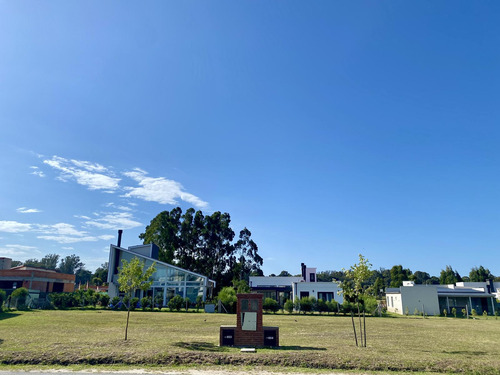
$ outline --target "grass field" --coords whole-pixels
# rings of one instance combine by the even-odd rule
[[[195,364],[268,366],[378,371],[416,371],[493,374],[500,374],[500,321],[493,318],[472,320],[449,318],[417,318],[411,317],[367,318],[367,348],[357,348],[354,342],[350,317],[299,315],[264,315],[264,325],[280,327],[280,349],[260,349],[255,353],[240,353],[239,348],[218,347],[219,325],[235,324],[236,315],[194,313],[132,312],[128,342],[123,341],[126,312],[99,310],[81,311],[31,311],[0,314],[0,364],[62,364],[196,365]]]

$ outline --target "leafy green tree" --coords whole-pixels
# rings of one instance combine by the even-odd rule
[[[69,274],[74,274],[82,268],[84,267],[84,264],[80,261],[80,257],[74,254],[70,255],[65,257],[66,258],[61,259],[58,269],[59,272]]]
[[[284,270],[283,271],[282,270],[278,276],[281,277],[288,277],[292,276],[288,271]]]
[[[220,300],[223,305],[224,305],[228,312],[232,312],[235,311],[235,307],[237,302],[237,298],[235,289],[231,287],[225,287],[221,289],[221,290],[218,294],[217,299]]]
[[[346,280],[339,285],[342,290],[344,301],[350,304],[354,304],[355,308],[357,309],[359,321],[359,327],[360,343],[362,347],[366,347],[366,331],[364,327],[366,327],[364,310],[363,313],[363,325],[361,319],[361,308],[360,306],[363,302],[363,297],[365,293],[366,286],[365,283],[370,277],[372,273],[371,269],[371,265],[367,259],[363,255],[359,254],[359,263],[352,265],[349,270],[345,270]],[[358,347],[358,334],[356,331],[354,320],[354,315],[351,308],[351,316],[356,345]]]
[[[373,285],[373,294],[378,297],[382,296],[383,290],[384,292],[385,286],[383,280],[381,277],[377,277],[374,284]]]
[[[230,225],[230,214],[218,212],[206,216],[200,211],[190,208],[183,215],[181,209],[177,207],[171,211],[164,211],[157,215],[146,228],[145,232],[140,234],[139,238],[145,243],[154,243],[160,247],[159,258],[163,261],[207,276],[216,281],[218,287],[229,285],[232,280],[248,280],[249,275],[260,271],[263,261],[258,254],[258,247],[251,238],[251,232],[245,228],[240,232],[238,240],[233,244],[235,234]]]
[[[415,283],[416,284],[425,284],[431,277],[429,273],[420,271],[416,271],[413,275],[413,280]]]
[[[97,268],[92,276],[92,282],[95,286],[96,285],[100,286],[106,283],[107,283],[108,273],[108,262],[104,262],[101,266]]]
[[[23,265],[23,262],[16,260],[12,260],[11,265],[11,267],[17,267]]]
[[[335,280],[336,281],[343,281],[345,278],[345,273],[342,271],[321,271],[323,272],[319,272],[316,274],[316,278],[318,282],[330,282]]]
[[[233,288],[235,289],[237,294],[244,293],[250,293],[251,290],[248,284],[245,280],[233,280],[232,285],[233,283]]]
[[[472,268],[469,274],[469,278],[471,282],[484,282],[489,279],[493,279],[494,277],[489,270],[490,269],[485,268],[481,265],[482,266]]]
[[[92,276],[92,272],[87,270],[83,268],[79,268],[76,272],[75,277],[75,283],[78,284],[85,284],[88,282],[90,283]]]
[[[405,269],[400,265],[396,265],[392,267],[390,271],[391,279],[390,287],[395,288],[397,288],[403,285],[403,281],[411,280],[412,272],[410,269]]]
[[[141,289],[139,290],[147,291],[152,284],[151,277],[156,270],[155,263],[152,264],[148,269],[144,270],[145,266],[144,262],[142,262],[136,257],[135,257],[129,262],[122,258],[122,264],[119,268],[118,280],[119,286],[119,290],[125,293],[125,296],[131,299],[136,290]],[[125,333],[125,339],[127,341],[130,310],[130,303],[127,310],[127,319]]]
[[[439,283],[444,285],[449,284],[455,284],[456,282],[460,282],[463,280],[462,279],[459,273],[452,268],[451,266],[447,265],[445,270],[441,270],[441,271],[439,279]]]

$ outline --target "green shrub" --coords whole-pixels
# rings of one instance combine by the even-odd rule
[[[115,308],[115,310],[119,308],[120,300],[121,299],[117,296],[116,296],[112,298],[111,301],[110,305],[111,305],[114,310]]]
[[[328,302],[323,301],[322,299],[318,299],[316,305],[316,309],[320,314],[324,312],[328,312],[329,310],[327,303]]]
[[[339,310],[339,305],[337,301],[333,300],[331,301],[329,301],[326,303],[328,308],[328,313],[332,312],[333,313],[337,313]]]
[[[296,300],[293,302],[294,310],[298,312],[299,314],[301,310],[300,300],[297,297]]]
[[[18,288],[11,294],[11,298],[15,301],[15,307],[19,309],[23,309],[27,307],[26,304],[29,295],[29,291],[25,287],[21,287],[19,288]]]
[[[455,318],[457,317],[457,311],[455,307],[454,306],[451,310],[452,313]]]
[[[276,313],[279,309],[280,307],[277,301],[269,297],[265,299],[263,303],[263,309],[269,312],[271,312]]]
[[[308,297],[304,297],[300,299],[300,311],[304,313],[305,315],[308,311],[309,312],[313,311],[313,301]]]
[[[6,292],[4,290],[0,289],[0,312],[3,311],[3,305],[6,300]]]
[[[199,309],[204,307],[203,297],[201,296],[197,296],[196,301],[196,310],[199,311]]]
[[[486,320],[488,318],[488,314],[487,310],[484,310],[482,316],[483,314],[483,316]]]
[[[183,304],[186,312],[187,312],[191,304],[191,300],[187,297],[186,296],[183,300]]]
[[[284,309],[289,313],[292,313],[294,309],[294,305],[292,301],[291,300],[287,300],[284,305]]]
[[[476,315],[478,315],[476,310],[474,309],[472,309],[471,312],[471,314],[474,318],[478,316]]]
[[[170,310],[173,311],[173,310],[180,311],[184,303],[184,299],[180,296],[179,295],[175,295],[174,297],[170,299],[167,305]]]
[[[131,311],[135,310],[138,306],[139,302],[139,298],[135,297],[134,297],[130,299],[130,309]]]
[[[219,299],[223,305],[224,305],[228,312],[235,312],[236,304],[237,300],[236,293],[235,289],[231,287],[224,287],[219,293],[217,297],[218,301]]]
[[[104,307],[108,307],[110,300],[110,296],[108,294],[104,293],[100,293],[99,296],[99,304]]]
[[[446,318],[448,313],[447,309],[443,309],[443,314]]]
[[[152,306],[151,305],[151,298],[149,297],[143,297],[140,302],[141,303],[141,307],[144,312],[148,307]]]

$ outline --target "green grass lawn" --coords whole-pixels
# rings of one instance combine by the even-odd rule
[[[451,318],[417,318],[411,317],[367,318],[367,348],[355,347],[350,317],[309,315],[264,315],[264,325],[280,327],[280,349],[260,349],[255,353],[240,353],[238,348],[219,347],[219,325],[235,324],[236,315],[195,313],[131,312],[128,342],[123,341],[126,312],[102,310],[68,311],[38,311],[0,313],[0,364],[114,364],[155,365],[214,364],[319,368],[332,369],[357,369],[372,371],[408,371],[465,372],[500,374],[500,321],[493,318],[471,320]]]

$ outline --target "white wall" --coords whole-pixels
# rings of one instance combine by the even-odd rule
[[[249,276],[249,286],[255,288],[261,286],[290,286],[294,282],[298,282],[302,281],[302,277],[295,277],[291,276],[287,277],[276,277],[254,276]]]
[[[343,297],[341,293],[339,296],[338,292],[342,289],[339,288],[337,283],[333,282],[298,282],[293,284],[293,291],[292,289],[294,303],[297,298],[300,298],[300,292],[309,292],[309,297],[313,297],[318,300],[318,292],[332,292],[334,300],[340,304],[344,303],[343,302]]]
[[[387,309],[388,311],[404,315],[407,309],[410,315],[413,315],[416,308],[420,312],[424,311],[428,315],[440,315],[437,288],[435,285],[415,285],[413,286],[404,286],[400,287],[400,293],[389,293],[386,295]],[[392,304],[391,301],[391,296],[392,298]]]

